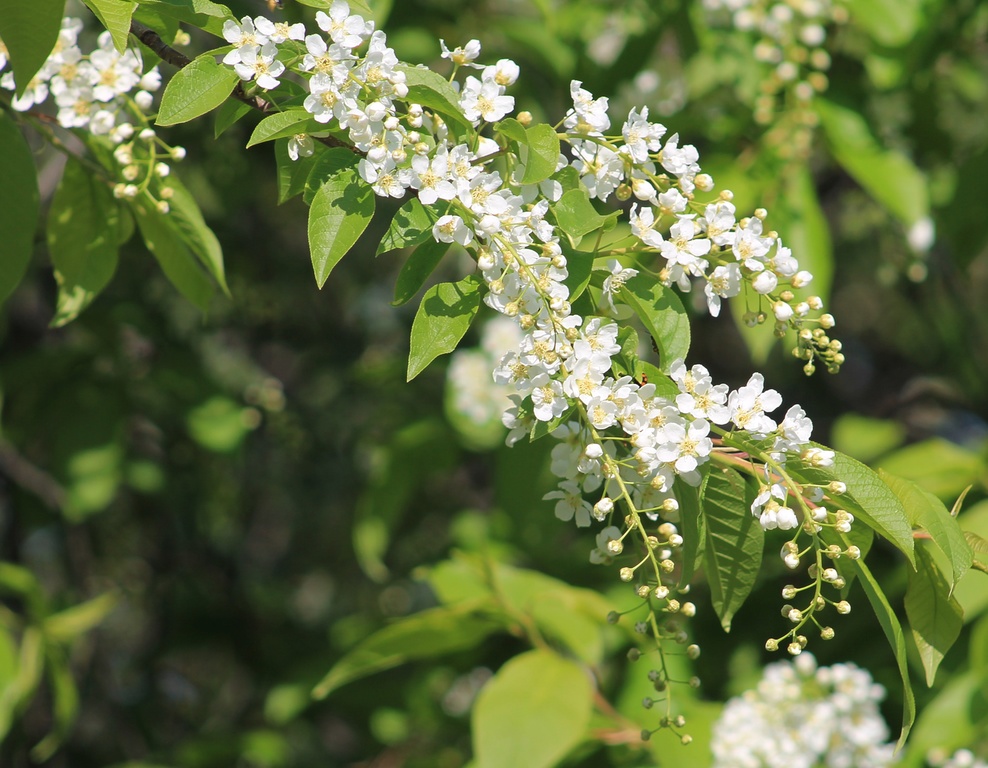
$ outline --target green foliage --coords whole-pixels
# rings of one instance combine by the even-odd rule
[[[707,475],[701,490],[701,503],[706,526],[705,546],[703,552],[705,570],[710,587],[713,606],[725,631],[730,631],[734,616],[751,592],[758,574],[762,557],[764,533],[756,518],[751,514],[743,479],[731,469]]]
[[[356,183],[356,156],[351,164],[344,165],[322,181],[310,203],[308,238],[312,263],[317,285],[322,288],[333,269],[353,246],[373,218],[375,207],[375,195],[370,188]]]
[[[0,302],[6,299],[15,289],[25,273],[33,251],[33,239],[39,208],[39,194],[33,159],[29,148],[14,121],[6,113],[0,113],[0,177],[5,180],[0,186],[0,239],[4,244],[4,257],[0,262]]]
[[[440,283],[426,291],[412,324],[407,374],[407,380],[411,381],[419,374],[438,356],[453,351],[469,329],[476,315],[483,297],[481,280],[476,276],[470,275],[455,283]]]
[[[478,768],[499,768],[523,764],[538,768],[553,766],[583,740],[592,710],[592,689],[590,681],[578,664],[547,651],[534,650],[517,656],[502,667],[481,693],[472,714],[474,752]]]
[[[56,314],[51,324],[58,327],[73,321],[109,283],[116,271],[119,255],[121,218],[130,214],[112,197],[110,190],[77,161],[69,160],[66,165],[48,211],[47,243],[59,286],[59,295]]]
[[[112,153],[126,138],[59,129],[40,107],[23,114],[0,92],[0,372],[0,508],[4,513],[0,581],[0,765],[67,759],[75,765],[293,766],[377,762],[421,766],[709,765],[709,740],[724,697],[747,679],[768,634],[760,615],[778,615],[779,533],[763,531],[751,504],[764,483],[805,484],[797,532],[830,552],[840,597],[854,602],[830,653],[869,666],[903,708],[902,747],[917,715],[907,662],[922,668],[928,687],[904,765],[921,766],[929,749],[973,746],[985,735],[988,539],[983,407],[988,370],[974,347],[988,329],[979,310],[988,220],[977,215],[985,153],[983,15],[967,5],[871,0],[850,4],[851,21],[820,46],[833,62],[832,89],[763,118],[765,89],[773,86],[743,29],[718,30],[698,5],[538,1],[509,11],[492,4],[376,1],[350,8],[395,26],[389,40],[434,58],[434,69],[401,64],[409,93],[394,101],[424,106],[426,121],[473,148],[489,136],[501,147],[483,166],[530,188],[552,179],[563,193],[548,206],[566,268],[567,315],[618,319],[620,331],[610,373],[652,383],[659,398],[682,394],[667,374],[674,361],[695,355],[726,381],[745,381],[751,367],[733,329],[700,321],[701,290],[684,305],[658,256],[635,245],[621,217],[646,200],[627,184],[603,201],[589,195],[578,164],[558,170],[570,77],[611,100],[614,137],[628,108],[647,101],[652,117],[702,148],[704,165],[744,217],[765,203],[767,224],[815,276],[811,288],[849,326],[855,370],[832,387],[807,387],[819,438],[840,449],[829,468],[813,457],[772,459],[773,441],[713,427],[714,448],[696,476],[671,484],[679,515],[673,536],[626,491],[634,469],[610,465],[601,475],[615,506],[583,529],[558,525],[543,497],[565,449],[586,460],[588,446],[540,440],[588,413],[575,399],[559,416],[539,421],[531,395],[517,407],[523,440],[508,451],[496,419],[480,440],[442,423],[443,385],[426,367],[471,339],[488,286],[432,236],[441,215],[473,216],[460,198],[427,205],[411,194],[387,222],[356,166],[368,153],[300,107],[305,88],[265,91],[217,61],[230,47],[205,52],[167,76],[149,167],[162,157],[171,125],[189,148],[189,172],[140,176],[136,186]],[[512,56],[525,74],[511,92],[529,116],[472,126],[434,43],[438,35],[449,41],[483,38],[485,62]],[[184,24],[194,48],[255,7],[198,0],[84,0],[123,52],[133,17],[171,42]],[[20,94],[55,44],[63,3],[0,3],[0,30]],[[780,290],[729,298],[733,317],[768,321],[741,330],[748,351],[780,389],[795,390],[769,327]],[[822,505],[854,514],[850,534],[804,520]],[[641,742],[638,734],[683,713],[695,747],[680,753],[678,725]],[[300,0],[269,16],[307,21],[331,0]],[[613,258],[639,272],[606,298],[602,292]],[[415,312],[388,314],[377,283],[393,280],[395,307],[423,294]],[[287,141],[301,133],[321,137],[311,156],[290,160]],[[606,525],[630,533],[620,548],[592,538]],[[667,653],[672,640],[697,637],[704,654]],[[601,494],[582,472],[572,481],[581,502]],[[289,65],[305,52],[296,40],[278,54]],[[706,228],[700,193],[685,211]],[[661,568],[676,606],[655,595]],[[922,238],[928,227],[947,233],[930,251]],[[212,137],[197,133],[207,113],[216,112]],[[55,278],[30,262],[45,250]],[[873,643],[876,620],[894,653]],[[668,695],[660,715],[641,704]],[[675,681],[700,678],[704,696]],[[408,367],[398,358],[410,325]],[[654,157],[656,179],[675,176]],[[303,268],[306,245],[318,288]],[[86,742],[100,725],[106,745]],[[242,118],[262,107],[254,128]]]
[[[228,99],[239,78],[235,71],[217,62],[217,56],[223,49],[202,54],[187,66],[179,70],[169,82],[163,94],[156,121],[158,125],[165,126],[180,124],[201,116],[215,109]]]
[[[99,21],[111,34],[114,46],[118,52],[123,53],[127,47],[132,17],[138,6],[137,0],[84,0],[87,6],[95,15]]]
[[[64,14],[65,0],[37,0],[31,3],[12,2],[0,4],[0,37],[8,50],[17,88],[17,96],[23,95],[55,46]]]

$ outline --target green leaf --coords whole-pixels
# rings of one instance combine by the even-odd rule
[[[321,145],[317,145],[315,153],[309,157],[301,157],[294,162],[289,155],[287,147],[287,139],[275,140],[275,156],[277,168],[278,186],[278,201],[279,205],[296,196],[303,193],[308,178],[326,151]]]
[[[6,113],[0,112],[0,191],[0,241],[3,245],[3,256],[0,260],[0,303],[7,299],[21,281],[27,269],[33,250],[33,241],[39,213],[39,195],[36,170],[30,149],[17,126]]]
[[[548,768],[555,765],[586,738],[592,710],[592,684],[586,672],[577,664],[546,650],[533,650],[515,657],[502,666],[482,690],[474,706],[471,721],[476,768]]]
[[[656,343],[660,351],[660,369],[667,373],[672,363],[678,359],[685,359],[689,349],[691,336],[689,319],[681,302],[676,294],[644,273],[640,273],[626,282],[619,294],[620,298],[632,308]]]
[[[964,623],[961,605],[950,595],[951,587],[944,578],[925,546],[921,544],[917,549],[917,570],[909,572],[909,583],[904,602],[907,616],[925,672],[927,685],[932,686],[940,663],[959,636]]]
[[[355,167],[360,158],[345,148],[334,147],[320,153],[318,160],[312,166],[304,185],[303,200],[307,205],[311,205],[316,194],[325,183],[346,169]]]
[[[219,106],[215,112],[214,131],[214,138],[218,138],[224,133],[233,125],[253,110],[249,105],[241,101],[233,99],[229,99]]]
[[[519,183],[524,185],[538,183],[550,177],[556,170],[560,149],[558,136],[554,128],[546,124],[538,124],[527,129],[513,118],[508,118],[494,125],[495,130],[517,143],[519,148],[519,159],[525,170]]]
[[[599,214],[590,201],[588,194],[584,188],[579,188],[564,193],[560,199],[551,206],[556,218],[557,223],[560,228],[576,241],[588,233],[603,227],[608,217]]]
[[[712,468],[703,486],[702,511],[706,524],[706,539],[703,559],[711,594],[712,603],[725,631],[730,631],[733,616],[748,597],[754,585],[762,560],[764,532],[756,517],[751,513],[743,479],[735,470],[727,469],[720,471]]]
[[[918,485],[945,500],[955,498],[969,485],[979,484],[985,467],[984,460],[978,453],[941,438],[931,438],[921,442],[908,445],[881,459],[878,466],[890,473],[910,479]]]
[[[879,469],[878,475],[891,489],[901,501],[911,525],[929,533],[933,544],[945,555],[951,566],[952,577],[950,591],[972,566],[972,552],[957,521],[938,498],[920,488],[914,483]]]
[[[856,0],[848,5],[854,24],[864,30],[880,45],[892,48],[903,46],[910,42],[922,28],[923,24],[922,0]]]
[[[80,604],[51,615],[46,618],[43,625],[45,634],[48,638],[65,643],[72,642],[101,623],[117,605],[118,595],[110,591]]]
[[[895,150],[885,149],[874,136],[865,118],[857,111],[821,97],[813,102],[836,160],[876,201],[908,227],[929,215],[929,193],[925,176],[905,155]]]
[[[325,181],[316,193],[311,204],[308,221],[308,239],[314,272],[318,287],[322,288],[332,270],[357,241],[373,217],[375,206],[375,196],[372,189],[361,180],[356,170],[356,159],[354,155],[354,163],[340,170]]]
[[[411,103],[417,103],[455,121],[465,127],[472,128],[471,124],[464,116],[459,106],[459,96],[445,78],[432,70],[400,64],[395,69],[405,74],[409,94],[402,100]]]
[[[142,236],[146,245],[158,262],[169,281],[191,302],[202,310],[206,310],[214,291],[213,285],[206,273],[200,268],[195,257],[186,246],[181,236],[171,223],[167,215],[161,214],[153,203],[142,196],[131,202],[131,208]]]
[[[325,126],[321,126],[313,120],[312,114],[301,108],[293,108],[285,111],[269,115],[262,119],[255,128],[246,146],[248,148],[257,144],[281,138],[289,138],[301,133],[309,133],[315,130],[325,130]]]
[[[903,505],[893,491],[877,474],[861,463],[839,452],[835,452],[834,465],[828,468],[810,467],[794,457],[789,463],[791,474],[802,482],[824,486],[835,480],[846,483],[847,490],[843,495],[831,495],[831,503],[852,513],[856,518],[892,543],[904,553],[911,564],[915,566],[914,546],[911,527]]]
[[[17,86],[16,95],[21,97],[32,80],[41,68],[56,45],[64,12],[65,0],[32,0],[28,2],[15,0],[0,2],[0,36],[9,53],[10,63]]]
[[[208,52],[199,56],[188,65],[175,73],[163,92],[156,123],[165,126],[183,123],[207,113],[223,104],[230,96],[240,78],[232,67],[218,63],[214,52]]]
[[[38,763],[47,761],[58,749],[69,734],[77,716],[79,707],[79,694],[72,675],[72,671],[65,654],[62,650],[49,645],[46,649],[47,661],[47,670],[52,697],[53,722],[51,731],[31,750],[31,758]]]
[[[679,504],[679,531],[683,538],[682,559],[682,569],[678,583],[681,588],[690,583],[697,569],[701,564],[704,553],[706,533],[705,517],[703,511],[705,504],[703,497],[709,485],[711,475],[717,474],[718,470],[712,470],[705,475],[700,489],[696,489],[677,478],[674,485],[674,495]]]
[[[450,247],[450,243],[438,242],[430,239],[418,246],[408,257],[402,267],[396,280],[394,299],[391,305],[399,306],[408,302],[422,287],[427,279],[438,265]]]
[[[173,173],[169,176],[168,185],[173,191],[173,195],[169,202],[171,211],[167,214],[168,220],[178,232],[184,242],[198,258],[207,271],[216,281],[228,296],[229,292],[226,281],[222,248],[214,233],[205,222],[197,202],[177,176]]]
[[[858,573],[859,580],[878,619],[894,654],[903,685],[903,717],[901,730],[896,749],[900,749],[904,746],[916,715],[916,704],[909,677],[905,641],[901,625],[880,586],[864,562],[860,560],[851,561],[853,567]]]
[[[547,124],[537,124],[526,129],[526,145],[527,151],[523,151],[520,159],[525,166],[525,171],[521,180],[521,184],[532,184],[540,182],[548,178],[555,172],[560,152],[560,145],[558,136],[554,128]]]
[[[224,20],[233,18],[233,14],[228,7],[208,0],[138,0],[142,11],[146,9],[154,13],[164,15],[195,26],[211,34],[221,37]]]
[[[83,0],[96,16],[100,22],[110,33],[116,50],[121,54],[127,49],[131,19],[137,7],[137,3],[131,0]]]
[[[78,161],[69,158],[49,209],[46,234],[49,250],[59,291],[56,313],[51,325],[60,327],[75,319],[110,281],[117,267],[119,248],[117,239],[123,210],[104,183],[95,179]]]
[[[507,118],[493,125],[495,132],[499,133],[521,145],[527,143],[527,136],[525,128],[519,121],[513,118]]]
[[[773,216],[778,212],[782,220],[776,227],[784,236],[785,243],[799,260],[800,268],[808,270],[813,276],[811,288],[813,294],[822,297],[825,305],[829,303],[834,265],[834,260],[829,225],[820,203],[813,177],[807,165],[798,163],[786,177],[781,198]]]
[[[455,283],[444,282],[436,285],[426,291],[412,324],[407,375],[408,382],[420,373],[438,356],[453,351],[472,323],[482,300],[482,279],[475,275],[470,275]]]
[[[364,677],[414,660],[432,658],[472,648],[498,629],[499,625],[483,615],[478,615],[469,604],[450,607],[438,607],[409,616],[379,630],[361,642],[335,664],[329,672],[313,689],[312,696],[317,699],[323,699],[342,685]]]
[[[395,214],[389,226],[376,251],[376,256],[398,249],[416,246],[432,239],[432,229],[434,224],[442,214],[432,207],[424,207],[417,198],[413,197],[404,203]]]
[[[567,261],[567,268],[568,274],[564,282],[569,290],[569,301],[572,303],[582,295],[590,282],[594,261],[594,254],[569,248],[566,242],[562,240],[560,244]]]

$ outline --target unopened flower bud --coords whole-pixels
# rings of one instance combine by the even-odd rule
[[[835,631],[830,626],[821,628],[820,636],[824,640],[832,640],[835,636]]]
[[[836,609],[839,614],[845,615],[849,614],[851,610],[851,606],[849,602],[844,599],[836,604]]]
[[[765,641],[765,649],[770,652],[774,652],[778,650],[778,642],[774,639],[770,638]]]
[[[797,656],[801,653],[803,649],[801,645],[797,642],[792,642],[787,646],[787,650],[789,654],[793,656]]]
[[[686,602],[682,604],[681,613],[688,617],[692,617],[696,615],[696,607],[694,603],[690,602]]]
[[[701,651],[700,646],[696,644],[691,644],[686,650],[687,655],[691,660],[695,660],[699,658]]]
[[[679,601],[675,599],[671,599],[667,601],[667,610],[672,613],[680,612],[681,605]]]
[[[630,567],[622,567],[619,572],[619,576],[622,581],[626,582],[630,582],[634,577],[634,569]]]

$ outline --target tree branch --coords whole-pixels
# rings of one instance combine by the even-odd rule
[[[190,58],[166,44],[156,32],[142,23],[131,20],[130,32],[144,45],[164,61],[181,70],[193,62]],[[275,104],[259,96],[247,94],[243,87],[243,83],[238,83],[231,93],[231,97],[236,99],[265,115],[279,111]],[[327,146],[344,148],[363,158],[366,154],[353,146],[332,136],[322,137],[313,136],[312,138]]]

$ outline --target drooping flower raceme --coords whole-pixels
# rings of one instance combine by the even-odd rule
[[[690,615],[696,608],[675,598],[674,560],[685,539],[677,529],[683,493],[695,495],[713,463],[746,472],[763,486],[750,510],[765,530],[784,530],[792,536],[779,556],[795,569],[807,550],[823,551],[822,528],[848,529],[854,517],[838,507],[839,490],[795,483],[784,470],[793,457],[823,468],[829,458],[809,442],[813,426],[798,405],[777,417],[783,399],[757,373],[735,390],[714,382],[705,368],[674,359],[662,359],[663,371],[627,363],[635,342],[614,318],[627,316],[631,298],[665,287],[688,291],[701,285],[709,312],[718,315],[723,300],[744,296],[755,323],[772,317],[777,334],[796,333],[796,353],[810,373],[818,362],[835,371],[842,361],[839,344],[825,334],[834,323],[818,297],[796,295],[811,279],[779,237],[763,225],[767,211],[739,217],[728,190],[709,197],[715,181],[702,171],[698,150],[651,118],[644,107],[612,122],[607,97],[597,97],[576,80],[571,83],[572,105],[551,137],[553,150],[560,140],[569,150],[540,160],[546,173],[536,183],[522,184],[530,158],[505,135],[482,136],[483,127],[512,115],[515,105],[508,91],[520,72],[509,59],[484,66],[479,41],[441,51],[465,77],[451,85],[460,115],[452,126],[440,112],[408,100],[412,70],[399,63],[384,34],[339,0],[317,18],[322,34],[284,33],[276,40],[263,16],[231,26],[228,38],[239,52],[230,66],[241,70],[262,55],[287,66],[276,78],[299,77],[306,92],[302,108],[334,135],[346,135],[359,155],[357,174],[381,197],[401,198],[411,194],[431,213],[429,232],[436,243],[464,248],[473,256],[486,289],[482,302],[517,325],[518,343],[494,365],[494,380],[515,390],[502,417],[509,444],[535,433],[554,435],[551,468],[560,484],[546,495],[558,517],[582,527],[605,526],[590,559],[601,564],[621,561],[620,575],[655,610]],[[574,241],[560,226],[560,203],[567,194],[591,201],[630,201],[631,236],[601,242],[576,257],[608,256],[599,293],[581,295],[582,312],[574,312],[574,283],[569,263]],[[796,655],[807,644],[801,628],[833,603],[822,597],[808,605],[790,608],[789,650]],[[305,135],[291,138],[291,156],[302,156]],[[247,88],[266,88],[255,67]],[[839,584],[829,577],[813,572],[814,584]],[[810,548],[797,543],[801,535],[813,538]],[[522,112],[516,121],[524,127],[531,117]],[[829,547],[831,558],[851,552]]]

